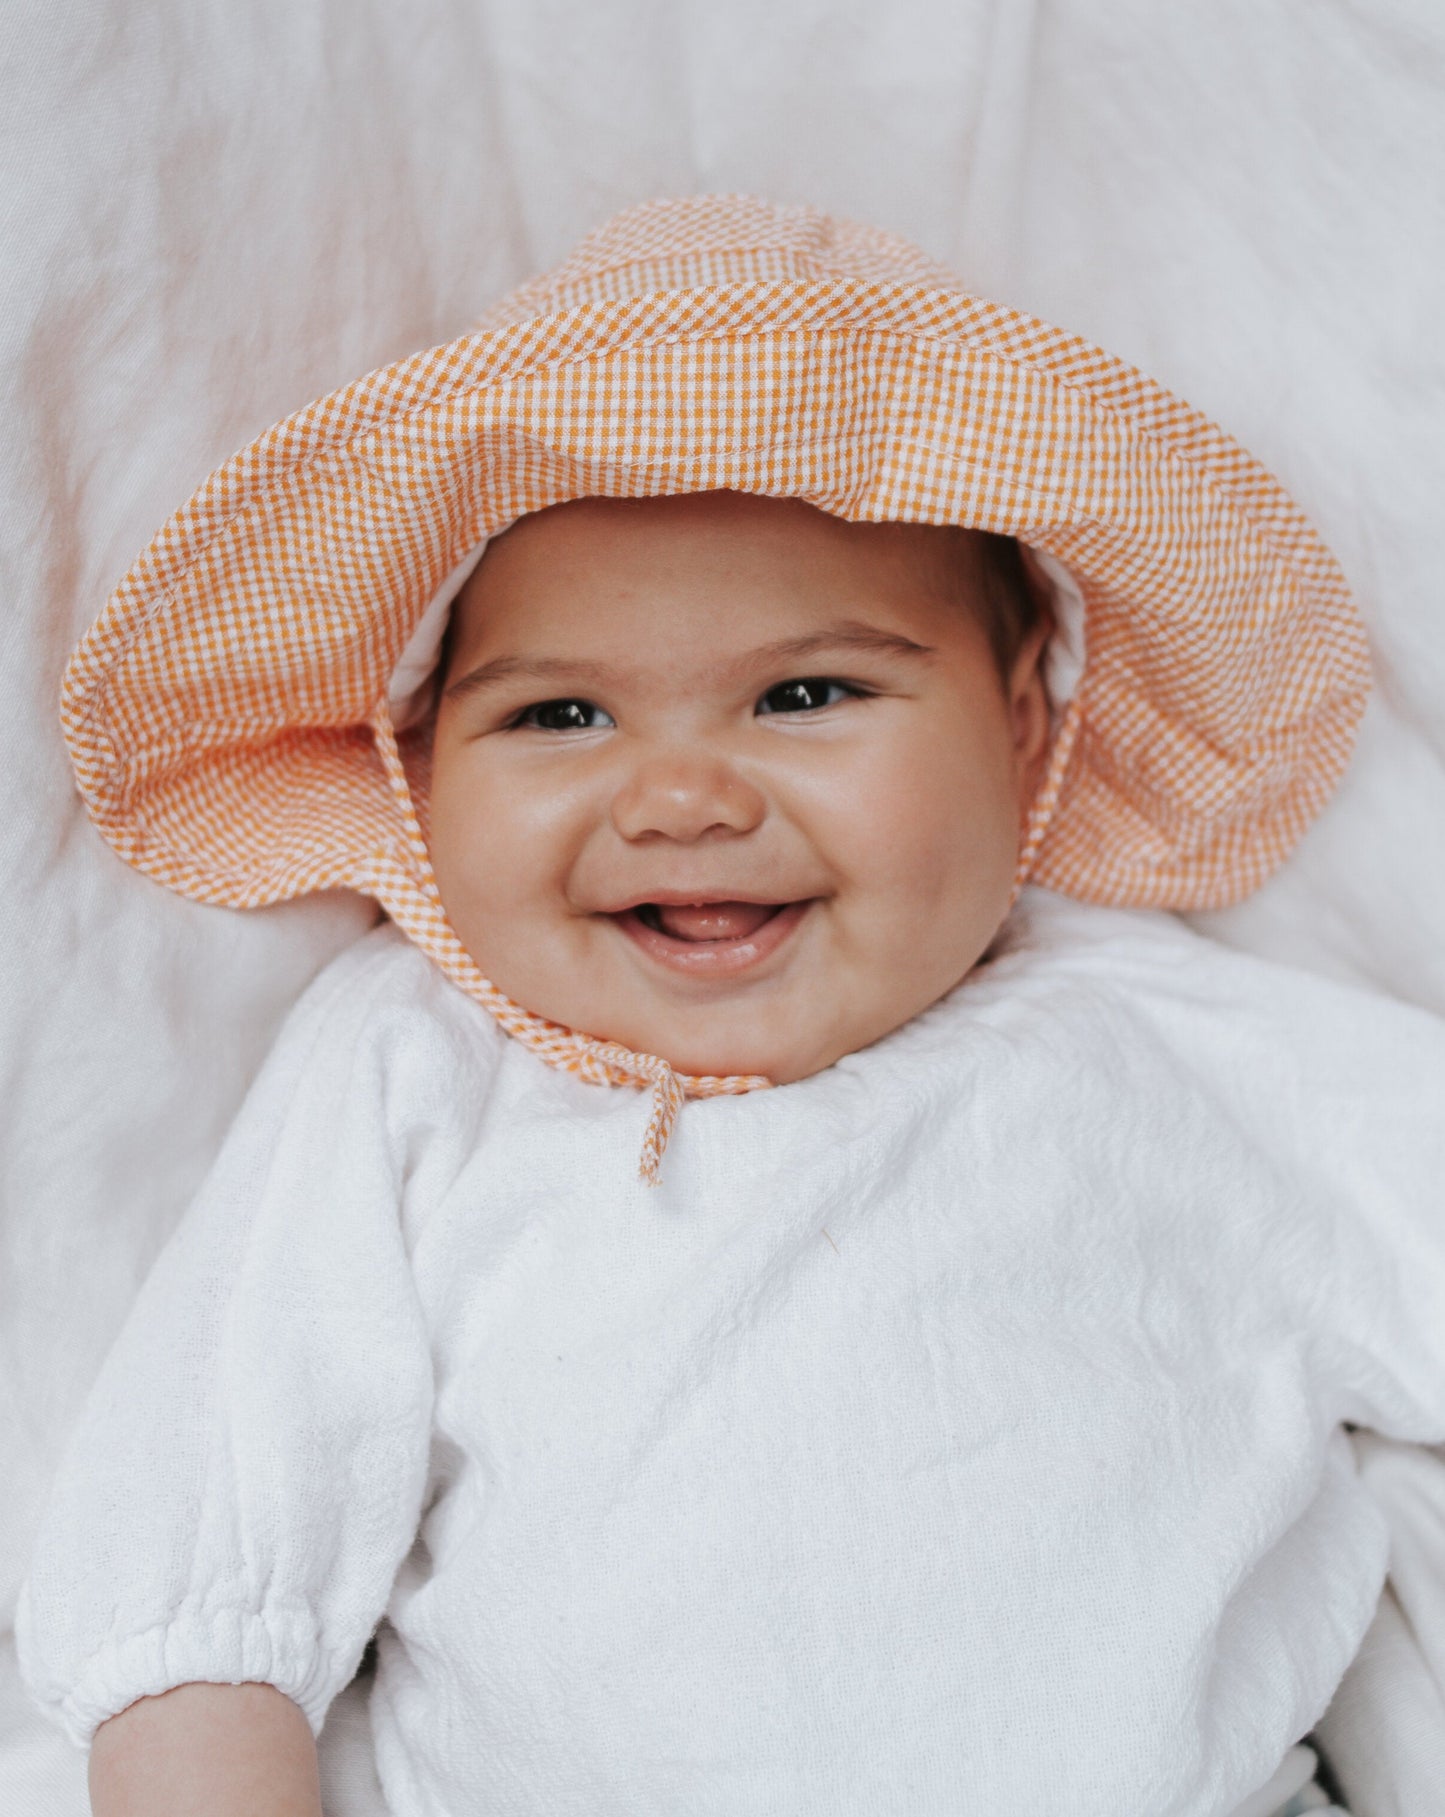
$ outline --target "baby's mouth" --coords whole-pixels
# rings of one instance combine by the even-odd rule
[[[639,903],[635,912],[647,927],[676,939],[696,942],[741,939],[751,936],[786,905],[733,901],[720,901],[694,904]]]
[[[814,899],[773,903],[724,900],[693,903],[641,903],[612,913],[609,918],[648,960],[673,973],[697,980],[723,981],[758,966],[782,949],[813,907]]]

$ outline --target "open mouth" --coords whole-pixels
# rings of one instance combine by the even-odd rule
[[[676,939],[691,941],[711,941],[750,937],[786,905],[740,902],[715,902],[692,904],[668,904],[646,903],[637,906],[637,914],[647,927]]]
[[[649,957],[672,970],[696,976],[732,976],[759,963],[780,948],[809,911],[814,899],[782,903],[715,901],[692,903],[641,903],[609,917]]]

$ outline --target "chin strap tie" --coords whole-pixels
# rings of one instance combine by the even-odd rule
[[[595,1084],[651,1086],[651,1109],[640,1156],[639,1177],[649,1185],[659,1184],[661,1159],[685,1099],[740,1094],[772,1086],[766,1075],[691,1075],[677,1072],[664,1058],[578,1032],[528,1011],[487,980],[460,941],[445,914],[415,802],[386,701],[381,702],[370,719],[376,746],[404,833],[404,859],[380,860],[366,883],[394,921],[456,985],[491,1014],[506,1032],[549,1065]]]

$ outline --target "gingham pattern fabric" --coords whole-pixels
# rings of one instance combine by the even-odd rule
[[[451,976],[548,1062],[602,1082],[650,1084],[654,1095],[642,1171],[651,1180],[681,1098],[751,1089],[766,1079],[677,1077],[666,1063],[536,1018],[485,981],[447,924],[425,854],[427,723],[395,738],[384,705],[392,669],[429,597],[470,547],[521,515],[581,495],[640,496],[722,488],[803,499],[848,519],[955,523],[1011,534],[1067,563],[1085,596],[1087,662],[1022,836],[1019,876],[1097,903],[1207,908],[1242,898],[1278,866],[1329,796],[1347,762],[1370,683],[1364,630],[1335,561],[1275,480],[1223,432],[1137,371],[1040,320],[976,297],[909,245],[872,230],[748,198],[706,197],[636,207],[590,236],[562,267],[501,303],[477,332],[370,374],[278,424],[220,467],[144,550],[70,660],[61,711],[79,785],[97,827],[126,862],[193,899],[247,908],[337,886],[368,892]]]

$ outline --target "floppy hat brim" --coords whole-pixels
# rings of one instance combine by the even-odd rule
[[[1035,880],[1094,901],[1197,908],[1238,900],[1277,867],[1328,797],[1347,761],[1370,682],[1363,628],[1334,559],[1275,480],[1223,432],[1135,370],[1065,333],[1004,307],[936,286],[845,278],[763,281],[599,298],[430,349],[366,377],[282,422],[226,463],[153,540],[75,653],[64,680],[63,719],[81,789],[99,829],[129,863],[192,897],[247,906],[337,886],[367,889],[404,853],[370,725],[399,655],[427,601],[465,552],[523,513],[582,495],[634,496],[725,487],[804,499],[847,518],[962,524],[1012,535],[1065,563],[1085,594],[1088,660],[1073,703],[1077,722],[1053,817],[1034,859]],[[414,736],[405,752],[424,798],[424,752]]]

